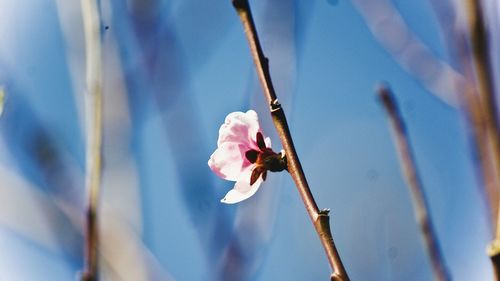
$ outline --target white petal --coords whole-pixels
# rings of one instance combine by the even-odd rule
[[[208,161],[209,166],[212,171],[222,178],[227,180],[236,181],[241,177],[241,174],[244,168],[245,168],[252,164],[246,159],[244,155],[248,148],[243,146],[236,143],[226,142],[228,143],[224,143],[213,153]]]
[[[271,139],[268,137],[266,137],[264,141],[265,141],[265,144],[267,148],[271,148],[272,146]]]
[[[238,182],[236,183],[234,188],[229,191],[221,201],[222,203],[231,204],[237,203],[247,199],[256,193],[256,192],[259,188],[262,182],[263,181],[259,178],[251,187],[249,183],[243,182]],[[241,190],[246,190],[246,192],[242,192]]]
[[[231,204],[237,203],[247,199],[256,193],[260,186],[263,181],[261,175],[253,185],[249,184],[251,173],[254,167],[248,168],[241,174],[241,178],[236,183],[232,190],[229,191],[221,201],[222,203]]]
[[[223,142],[234,142],[239,143],[246,144],[253,147],[255,143],[255,137],[260,128],[258,121],[258,117],[256,111],[250,110],[245,113],[241,112],[235,112],[231,113],[226,117],[225,122],[219,129],[219,138],[217,143],[219,147]]]

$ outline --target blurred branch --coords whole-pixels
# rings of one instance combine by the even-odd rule
[[[23,176],[35,181],[34,185],[26,188],[20,183],[13,182],[0,170],[0,198],[6,199],[0,205],[0,222],[6,227],[36,243],[51,250],[61,250],[72,259],[81,256],[81,247],[83,228],[80,177],[79,171],[75,172],[76,164],[68,159],[65,147],[54,134],[52,126],[47,130],[22,97],[24,84],[18,88],[15,79],[7,75],[8,90],[13,94],[5,113],[5,119],[0,121],[0,128],[7,145],[7,149],[13,160],[23,171]],[[112,271],[115,278],[109,280],[173,280],[149,251],[138,235],[137,221],[128,214],[135,211],[136,206],[127,201],[128,196],[135,196],[129,192],[131,169],[122,172],[123,166],[129,167],[123,158],[103,175],[102,184],[109,196],[101,193],[100,205],[104,212],[99,216],[101,239],[99,251],[101,270],[107,273]],[[109,121],[115,121],[120,128],[127,123],[122,116],[113,115],[118,106],[116,101],[110,103],[114,111],[103,111],[115,118],[103,118]],[[107,150],[108,153],[123,152],[123,146],[110,136],[118,130],[115,126],[106,131],[111,132],[108,141],[113,144],[113,149]],[[34,169],[41,174],[41,180],[34,179],[25,166],[34,165]],[[81,17],[71,14],[64,24],[69,25],[78,23]],[[71,49],[83,42],[77,40],[70,48],[77,56],[81,53]],[[113,60],[103,62],[106,67],[112,66]],[[116,70],[107,68],[112,79]],[[45,187],[50,195],[38,190]],[[120,192],[120,196],[113,196],[113,190]],[[20,213],[18,206],[26,206]],[[121,141],[128,139],[121,134]],[[123,174],[116,174],[118,168]],[[8,69],[2,63],[2,69]],[[114,86],[113,81],[107,85]],[[73,7],[75,3],[66,5]],[[75,8],[79,14],[81,9]],[[73,36],[67,40],[75,40]],[[128,206],[118,205],[120,202]],[[7,74],[13,73],[7,70]]]
[[[500,181],[495,164],[495,156],[491,151],[489,140],[486,130],[486,117],[481,107],[479,98],[474,87],[475,86],[473,69],[471,69],[467,66],[464,71],[468,81],[465,86],[462,104],[470,130],[471,138],[475,151],[477,155],[478,163],[476,163],[476,173],[481,185],[481,194],[489,211],[489,218],[492,229],[496,228],[499,195],[499,185]]]
[[[100,253],[104,262],[105,267],[101,270],[105,275],[114,276],[110,280],[134,281],[139,280],[144,281],[148,280],[159,281],[170,281],[175,279],[169,273],[163,270],[162,266],[149,251],[141,239],[122,215],[112,210],[108,206],[103,208],[102,214],[100,218],[102,229]]]
[[[0,177],[2,180],[0,183],[0,225],[7,228],[37,244],[52,251],[60,251],[75,259],[80,253],[78,244],[81,240],[79,230],[74,226],[68,222],[67,214],[58,207],[50,197],[25,181],[13,171],[0,166]]]
[[[256,68],[265,96],[268,101],[275,126],[280,138],[285,151],[288,162],[288,169],[295,182],[310,217],[313,223],[322,243],[333,271],[331,275],[331,280],[349,280],[334,243],[329,224],[329,210],[320,210],[317,206],[307,182],[294,146],[283,109],[279,103],[273,86],[269,71],[268,59],[264,56],[253,20],[248,0],[232,0],[233,4],[242,22],[249,44],[251,52]]]
[[[488,118],[484,114],[488,112],[481,109],[480,101],[474,88],[474,72],[467,44],[466,32],[462,31],[455,18],[456,9],[452,9],[453,5],[447,1],[430,1],[438,20],[449,51],[459,68],[464,74],[458,73],[445,63],[434,57],[429,50],[411,31],[406,25],[396,9],[386,0],[373,1],[367,0],[355,0],[354,2],[360,11],[372,32],[400,64],[424,84],[428,89],[450,105],[462,107],[466,113],[467,120],[470,125],[474,147],[479,157],[478,172],[480,178],[486,186],[484,198],[488,207],[491,211],[491,217],[495,223],[500,218],[497,214],[500,210],[498,206],[500,181],[497,170],[499,166],[489,143],[493,141],[487,136]],[[414,72],[419,68],[411,68],[412,61],[424,66],[432,64],[435,71]]]
[[[495,182],[494,186],[497,191],[500,187],[500,141],[499,137],[497,101],[495,95],[493,72],[490,54],[488,33],[481,3],[479,0],[466,1],[466,9],[468,13],[468,25],[470,36],[472,51],[472,58],[476,76],[479,104],[484,122],[484,135],[480,136],[485,139],[481,143],[486,145],[490,155],[490,164],[494,169],[491,175],[492,179],[484,179],[488,182]],[[488,248],[488,253],[493,263],[496,280],[500,280],[500,214],[497,214],[496,219],[497,220],[495,234],[495,238]],[[497,203],[496,208],[499,212],[498,203]]]
[[[399,65],[418,80],[432,93],[440,100],[453,107],[458,107],[458,95],[463,89],[464,82],[464,77],[445,62],[434,56],[427,46],[415,35],[405,23],[399,13],[388,0],[354,0],[353,2],[360,12],[374,36],[385,48],[392,56]]]
[[[48,226],[47,230],[58,237],[54,241],[58,242],[63,249],[67,249],[71,255],[80,255],[80,251],[75,251],[71,245],[81,242],[80,237],[76,238],[74,232],[79,229],[80,225],[74,224],[71,218],[78,216],[80,193],[74,182],[74,178],[78,177],[75,163],[68,154],[68,150],[62,149],[67,144],[53,133],[58,130],[53,127],[48,130],[39,116],[35,112],[28,101],[24,96],[27,92],[23,84],[19,83],[12,74],[15,73],[3,60],[0,64],[5,73],[0,74],[1,80],[5,82],[5,91],[10,92],[7,106],[0,122],[0,132],[8,155],[9,165],[14,166],[23,178],[29,181],[30,187],[34,189],[31,193],[39,195],[28,195],[29,191],[25,191],[27,198],[36,198],[37,203],[29,204],[38,206],[42,209],[47,208],[53,208],[62,213],[62,218],[52,218],[53,212],[49,210],[46,212],[38,211],[36,222],[45,222]],[[14,193],[24,187],[10,186],[12,190],[12,197],[16,197]],[[15,220],[21,224],[29,219],[18,219],[18,215],[14,215],[11,219]],[[17,206],[23,206],[23,200],[18,198]],[[6,211],[1,214],[13,214]],[[12,198],[6,194],[5,198]],[[50,203],[51,207],[44,207]],[[8,204],[2,203],[5,208]],[[4,179],[8,181],[7,174]]]
[[[459,71],[462,72],[465,66],[460,59],[462,53],[460,49],[466,45],[466,40],[465,36],[458,26],[457,7],[451,2],[454,0],[439,0],[441,1],[428,0],[427,2],[431,5],[440,29],[440,33],[452,62],[456,64]]]
[[[486,180],[495,182],[496,190],[500,189],[500,142],[499,135],[497,101],[495,95],[493,72],[489,49],[489,41],[481,5],[479,1],[474,0],[472,1],[467,1],[467,7],[469,23],[469,30],[471,38],[472,52],[472,61],[475,72],[477,95],[479,106],[484,128],[482,137],[486,138],[483,142],[487,148],[491,163],[494,168],[493,175],[494,179],[488,179]],[[500,240],[500,228],[496,227],[496,238]],[[493,209],[498,209],[498,201],[497,206]],[[498,220],[500,216],[496,216]]]
[[[77,257],[80,253],[79,247],[81,239],[82,229],[77,227],[81,225],[81,218],[78,214],[76,209],[62,210],[58,203],[34,186],[25,181],[10,170],[0,167],[0,205],[0,225],[48,250],[56,252],[61,251],[72,259]],[[108,204],[103,204],[103,209],[107,210],[102,215],[103,226],[102,233],[102,247],[100,252],[103,262],[105,271],[113,270],[114,275],[119,276],[119,280],[126,281],[144,280],[165,281],[175,280],[163,269],[162,265],[154,258],[126,220],[121,215],[114,212]]]
[[[471,51],[468,44],[468,36],[470,33],[468,23],[464,24],[464,19],[458,18],[456,14],[459,13],[459,3],[451,3],[452,0],[444,1],[430,1],[441,27],[441,32],[444,37],[449,52],[452,56],[455,62],[464,74],[466,82],[464,86],[461,90],[460,101],[461,106],[466,116],[471,136],[471,141],[474,147],[474,153],[477,155],[478,163],[475,163],[477,177],[480,182],[481,194],[490,213],[490,218],[492,229],[496,228],[498,218],[500,194],[500,180],[497,166],[494,152],[491,151],[490,139],[487,136],[488,118],[485,114],[488,112],[481,108],[480,96],[476,88],[476,81],[474,66],[474,56]]]
[[[436,280],[444,281],[451,280],[451,278],[445,264],[436,233],[429,214],[430,213],[427,201],[420,177],[417,171],[415,159],[410,146],[408,134],[406,130],[406,126],[399,111],[397,104],[389,88],[383,85],[378,89],[377,94],[385,109],[390,121],[394,140],[396,145],[399,157],[399,161],[413,200],[413,206],[415,215],[428,253]]]
[[[0,117],[2,116],[5,102],[5,98],[6,98],[4,87],[0,88]]]
[[[86,102],[87,110],[87,126],[86,173],[87,207],[86,212],[85,249],[85,262],[82,280],[87,281],[93,281],[97,280],[98,268],[97,254],[98,248],[98,235],[97,210],[99,194],[101,166],[102,124],[102,80],[100,15],[99,13],[98,0],[81,0],[82,16],[84,24],[85,38],[87,90]]]
[[[137,134],[144,122],[145,111],[153,100],[161,114],[163,125],[170,145],[174,163],[179,181],[181,200],[186,207],[186,211],[200,241],[210,271],[217,270],[215,265],[220,258],[225,245],[232,233],[232,212],[214,200],[216,189],[211,187],[212,183],[210,172],[206,167],[205,157],[209,152],[207,147],[198,141],[203,137],[203,130],[200,126],[200,117],[196,110],[185,110],[196,107],[189,92],[189,75],[185,68],[186,63],[176,30],[160,5],[162,1],[153,0],[153,4],[144,6],[140,0],[133,0],[132,10],[123,0],[112,0],[114,30],[118,38],[121,56],[125,71],[129,103],[131,107],[133,126],[133,132]],[[183,126],[178,126],[181,119]],[[137,10],[133,7],[142,7]],[[191,176],[195,173],[196,177]]]
[[[82,229],[77,227],[81,225],[81,218],[78,214],[76,209],[64,210],[46,194],[24,180],[11,170],[0,167],[0,205],[0,225],[50,251],[56,252],[60,251],[69,256],[70,259],[76,258],[80,253],[80,245]],[[103,222],[102,236],[103,246],[100,252],[103,262],[105,271],[112,270],[114,275],[119,276],[118,280],[127,281],[143,280],[166,281],[174,280],[149,251],[122,215],[110,210],[110,205],[102,204],[105,211],[101,217]]]

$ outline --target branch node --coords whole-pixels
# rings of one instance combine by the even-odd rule
[[[318,212],[319,217],[320,216],[329,216],[330,210],[331,209],[326,208],[321,210]]]
[[[269,59],[265,56],[263,56],[263,66],[268,72],[269,70]]]
[[[486,251],[489,257],[493,258],[496,256],[500,256],[500,240],[495,240],[489,244]]]
[[[332,281],[343,281],[347,280],[346,277],[345,277],[341,275],[336,273],[332,273],[330,278],[331,280]]]
[[[270,103],[270,107],[271,113],[273,113],[282,109],[281,105],[278,100],[279,99],[275,99]]]

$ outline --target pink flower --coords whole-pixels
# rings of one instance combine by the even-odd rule
[[[245,113],[241,112],[235,112],[231,113],[226,117],[225,122],[220,128],[216,151],[213,153],[208,161],[208,165],[215,174],[224,179],[236,182],[232,190],[228,192],[221,202],[229,204],[237,203],[246,199],[253,195],[258,189],[267,176],[267,171],[280,171],[286,168],[286,161],[283,155],[277,154],[272,151],[270,138],[263,136],[258,119],[257,112],[250,110]]]

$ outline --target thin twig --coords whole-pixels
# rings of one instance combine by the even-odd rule
[[[448,50],[454,57],[459,69],[463,72],[464,80],[463,85],[457,85],[459,102],[469,127],[469,132],[475,155],[478,161],[475,167],[476,175],[480,182],[479,187],[485,204],[490,212],[488,219],[491,223],[493,231],[495,229],[497,221],[499,197],[499,181],[497,169],[494,165],[496,161],[494,155],[491,151],[486,131],[487,129],[485,112],[481,109],[480,98],[476,85],[474,58],[471,53],[468,45],[470,32],[473,29],[466,25],[459,24],[460,20],[456,18],[456,8],[453,4],[442,1],[429,1],[431,2],[441,27],[441,33],[445,36]],[[450,9],[453,10],[450,15]]]
[[[487,139],[485,116],[480,104],[479,98],[474,88],[473,73],[472,69],[466,68],[465,70],[468,81],[464,88],[462,99],[462,109],[465,113],[465,116],[470,128],[470,137],[476,153],[478,161],[476,168],[476,174],[480,182],[481,193],[485,204],[489,210],[489,220],[493,230],[496,228],[496,218],[498,214],[498,203],[500,190],[498,190],[499,184],[499,180],[497,176],[496,167],[494,167],[495,162],[492,158],[496,157],[491,152],[488,137]]]
[[[475,68],[478,94],[480,106],[483,117],[485,129],[484,134],[484,143],[487,147],[490,157],[490,164],[493,168],[491,179],[484,179],[488,182],[493,181],[497,191],[500,187],[500,144],[498,122],[497,117],[498,111],[496,107],[496,102],[493,75],[489,46],[488,34],[480,0],[471,0],[466,2],[466,9],[468,12],[468,24],[472,49],[472,54],[473,64]],[[495,238],[488,248],[488,253],[492,261],[494,268],[496,280],[500,280],[500,213],[496,216]],[[500,212],[499,203],[493,208]]]
[[[377,92],[390,120],[394,139],[398,151],[400,164],[413,200],[413,206],[416,219],[420,227],[421,234],[425,243],[426,249],[431,261],[431,263],[436,280],[444,281],[451,280],[448,269],[447,270],[434,227],[430,218],[428,205],[419,175],[417,171],[415,160],[411,149],[405,124],[401,116],[397,105],[389,88],[385,86],[381,86]]]
[[[5,91],[3,87],[0,87],[0,116],[1,118],[4,109],[5,99]]]
[[[288,169],[296,185],[310,217],[318,234],[327,255],[332,270],[331,281],[347,281],[349,278],[343,265],[334,243],[329,224],[329,210],[319,210],[307,182],[295,149],[283,109],[278,100],[271,79],[269,69],[268,60],[263,53],[259,40],[249,5],[247,0],[232,0],[233,5],[237,12],[242,22],[256,68],[258,76],[264,91],[264,94],[270,106],[271,115],[286,154],[288,165]]]
[[[446,43],[449,52],[457,63],[464,76],[464,81],[463,85],[457,85],[459,101],[462,109],[465,113],[466,120],[469,124],[472,143],[478,158],[478,165],[476,165],[476,174],[480,181],[481,194],[490,212],[490,218],[492,229],[495,230],[497,222],[499,199],[499,185],[500,181],[498,170],[497,160],[491,159],[496,157],[490,148],[489,140],[487,130],[489,117],[487,116],[488,110],[484,111],[481,107],[480,101],[482,94],[478,96],[478,89],[475,88],[476,84],[475,69],[475,57],[471,53],[468,45],[469,35],[475,32],[474,39],[476,46],[476,52],[488,55],[483,47],[487,47],[488,42],[478,43],[485,39],[484,23],[478,22],[473,22],[473,17],[477,20],[482,18],[481,10],[477,10],[477,6],[467,10],[471,14],[469,25],[462,25],[456,15],[457,13],[455,5],[445,1],[429,1],[431,2],[441,27],[441,32],[445,38]],[[487,65],[489,61],[489,57],[481,57],[483,65]],[[474,26],[481,23],[479,30]],[[475,5],[470,0],[467,5]]]
[[[101,53],[101,28],[98,4],[98,0],[81,0],[82,15],[85,34],[86,64],[86,82],[87,86],[86,101],[87,124],[86,161],[86,181],[87,201],[85,233],[84,262],[84,271],[82,276],[82,280],[87,281],[96,281],[98,274],[98,225],[97,208],[98,204],[101,175],[101,166],[102,126],[102,76]]]

